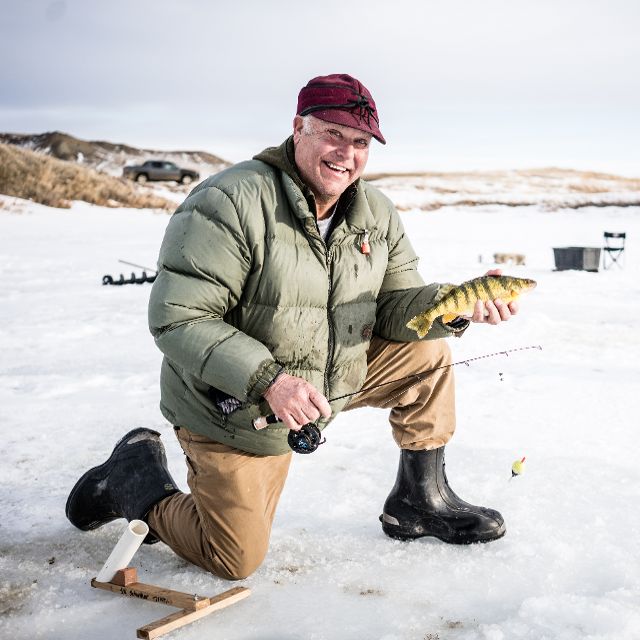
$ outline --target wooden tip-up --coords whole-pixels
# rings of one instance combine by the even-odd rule
[[[99,582],[94,578],[91,582],[91,586],[123,595],[176,607],[181,610],[142,627],[137,630],[137,638],[153,639],[207,615],[237,602],[249,596],[251,591],[244,587],[236,587],[212,597],[204,597],[137,582],[137,572],[135,568],[130,567],[125,569],[118,571],[111,582]]]

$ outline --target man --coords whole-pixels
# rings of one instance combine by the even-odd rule
[[[403,540],[432,535],[450,543],[486,542],[505,535],[504,521],[498,512],[464,502],[450,489],[444,470],[444,448],[455,428],[453,376],[445,337],[462,334],[470,322],[498,324],[518,310],[497,300],[478,304],[471,319],[437,320],[424,341],[405,326],[408,320],[435,303],[440,285],[425,285],[416,269],[417,259],[391,201],[362,180],[372,138],[384,144],[375,103],[369,91],[353,76],[338,74],[314,78],[300,91],[291,139],[202,182],[176,211],[167,228],[149,306],[150,328],[164,356],[161,375],[161,412],[172,423],[187,460],[190,494],[178,491],[168,471],[158,432],[138,428],[120,440],[108,461],[87,472],[73,488],[67,504],[67,517],[81,529],[92,529],[116,517],[145,518],[155,539],[164,541],[180,556],[222,578],[241,579],[256,570],[266,554],[273,519],[292,456],[286,436],[310,422],[323,428],[341,410],[366,406],[389,407],[393,436],[401,451],[397,481],[383,507],[382,526],[386,535]],[[441,367],[420,384],[403,382],[376,386],[416,372]],[[282,421],[259,430],[253,427],[255,418],[272,413]]]

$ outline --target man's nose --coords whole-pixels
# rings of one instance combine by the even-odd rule
[[[349,160],[353,158],[355,152],[355,148],[352,142],[342,140],[336,147],[336,151],[339,155],[341,159]]]

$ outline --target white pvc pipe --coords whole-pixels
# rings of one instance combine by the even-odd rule
[[[117,571],[128,567],[129,563],[147,535],[149,531],[149,527],[144,521],[138,520],[132,520],[127,527],[100,571],[95,579],[99,582],[110,582],[114,577]]]

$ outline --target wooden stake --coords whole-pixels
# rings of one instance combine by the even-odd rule
[[[196,611],[183,610],[170,615],[142,627],[137,630],[137,637],[150,640],[158,637],[216,611],[231,605],[249,596],[250,590],[243,587],[237,587],[229,590],[210,599],[211,605]]]

